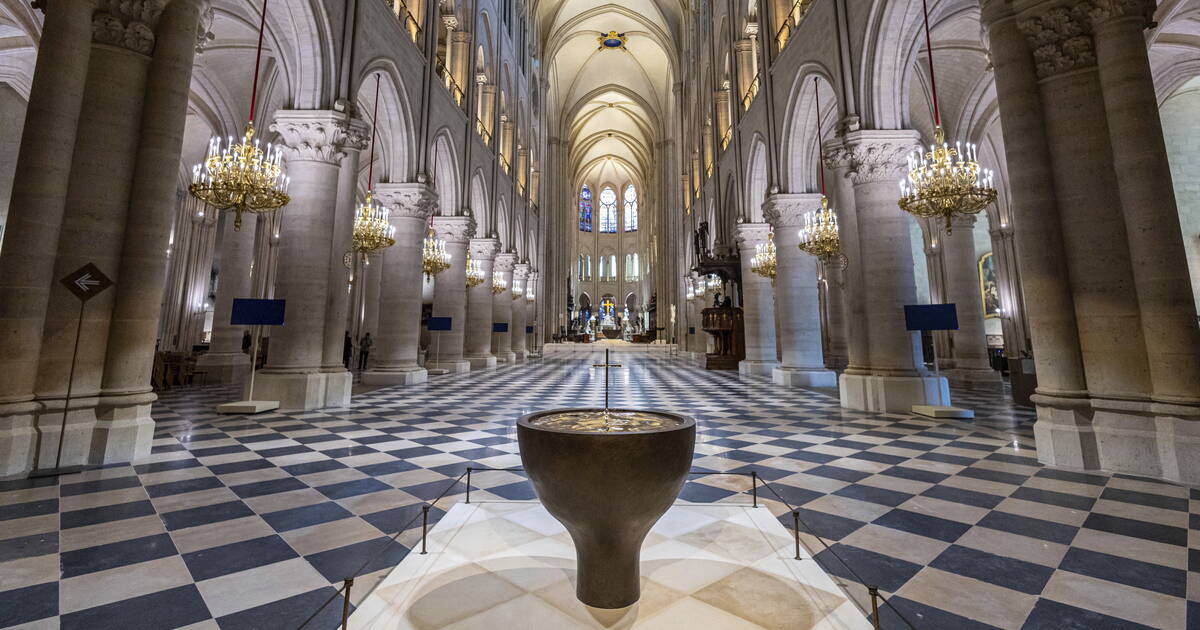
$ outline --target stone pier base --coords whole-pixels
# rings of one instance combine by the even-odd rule
[[[739,374],[744,375],[771,377],[773,370],[779,366],[779,361],[769,361],[751,360],[747,359],[739,362],[738,367]]]
[[[271,372],[261,369],[255,378],[253,399],[279,401],[281,410],[308,410],[329,407],[344,407],[350,404],[351,375],[348,371],[328,372]],[[243,396],[249,396],[249,382],[248,379],[243,389]]]
[[[426,362],[425,367],[429,370],[446,370],[450,373],[455,374],[465,373],[470,372],[473,366],[471,362],[465,359],[458,359],[456,360],[450,360]]]
[[[198,358],[196,366],[197,370],[206,372],[205,384],[226,384],[241,383],[248,377],[250,370],[250,358],[248,354],[239,352],[235,353],[214,353],[210,352]]]
[[[368,385],[413,385],[425,383],[428,379],[428,373],[425,368],[414,366],[400,369],[371,369],[362,373],[361,382]]]
[[[480,357],[473,357],[469,356],[465,357],[469,364],[472,370],[477,370],[481,369],[494,368],[497,364],[497,358],[491,354]]]
[[[774,384],[790,387],[833,388],[838,387],[838,377],[836,373],[830,370],[822,369],[804,369],[784,367],[777,367],[771,372]]]
[[[943,377],[923,376],[886,376],[842,374],[839,381],[840,403],[843,408],[868,411],[902,413],[910,413],[912,405],[950,405],[950,394],[947,380]]]

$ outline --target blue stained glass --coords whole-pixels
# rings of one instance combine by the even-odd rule
[[[584,185],[581,190],[579,198],[579,231],[592,232],[592,195],[589,187]]]

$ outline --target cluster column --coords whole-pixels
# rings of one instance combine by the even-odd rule
[[[850,368],[840,377],[840,394],[842,407],[872,411],[909,412],[914,404],[949,405],[949,391],[946,379],[928,375],[925,369],[918,333],[906,330],[903,305],[917,303],[909,223],[912,219],[898,208],[896,185],[902,174],[905,157],[918,143],[918,133],[910,131],[871,131],[846,133],[842,159],[853,186],[854,214],[852,244],[845,251],[850,266],[858,269],[860,281],[851,287],[858,293],[851,301],[861,307],[867,343],[865,356],[857,357],[851,345]],[[855,365],[856,358],[866,364]]]
[[[526,356],[526,324],[527,310],[524,302],[526,282],[530,281],[530,267],[527,263],[514,264],[513,277],[511,288],[511,348],[516,361],[523,361]]]
[[[512,302],[511,298],[516,254],[507,252],[496,255],[493,272],[501,276],[505,282],[504,291],[493,295],[492,331],[492,353],[496,358],[498,362],[511,363],[516,362],[516,356],[512,349],[511,325],[512,321]],[[496,331],[497,328],[504,328],[503,332]]]
[[[739,374],[770,376],[779,364],[776,354],[774,287],[772,280],[753,273],[751,266],[758,245],[766,243],[771,232],[771,226],[764,223],[741,223],[736,228],[736,237],[740,253],[741,264],[746,358],[739,363]]]
[[[810,387],[837,387],[837,374],[825,367],[822,347],[820,310],[816,259],[799,249],[799,233],[806,213],[820,207],[822,197],[818,194],[772,194],[764,204],[764,216],[774,229],[777,250],[776,307],[778,315],[782,364],[772,372],[774,382],[780,385]]]
[[[422,270],[421,264],[422,246],[428,219],[437,206],[437,194],[430,185],[419,183],[381,184],[376,186],[377,199],[390,209],[391,222],[395,228],[396,244],[384,252],[379,304],[379,334],[369,359],[369,365],[360,378],[364,384],[390,385],[401,384],[407,385],[425,383],[428,376],[427,371],[418,365],[421,322]]]
[[[492,338],[493,308],[492,282],[495,258],[500,248],[499,240],[492,238],[470,239],[469,247],[472,261],[478,261],[484,282],[468,289],[467,322],[464,349],[466,358],[470,363],[472,369],[495,367],[497,359],[491,352]]]
[[[466,315],[467,299],[465,282],[468,241],[475,230],[475,220],[469,216],[435,216],[432,222],[437,235],[445,241],[447,251],[451,257],[451,266],[436,277],[432,317],[449,317],[451,321],[451,331],[430,331],[437,338],[429,347],[436,352],[430,354],[426,361],[426,368],[446,369],[453,373],[468,372],[472,366],[464,357],[465,331],[467,327]]]

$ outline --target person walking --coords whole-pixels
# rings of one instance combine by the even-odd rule
[[[349,331],[345,331],[343,354],[343,362],[346,369],[350,369],[350,364],[353,352],[353,341]]]
[[[359,346],[359,367],[360,371],[365,370],[368,362],[368,357],[374,342],[369,332],[368,332],[360,339]]]

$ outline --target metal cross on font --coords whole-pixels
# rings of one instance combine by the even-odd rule
[[[609,357],[610,349],[605,349],[605,360],[603,364],[593,364],[592,367],[600,368],[604,368],[605,374],[605,400],[604,409],[606,413],[609,409],[609,373],[610,369],[623,367],[621,364],[612,364]]]

